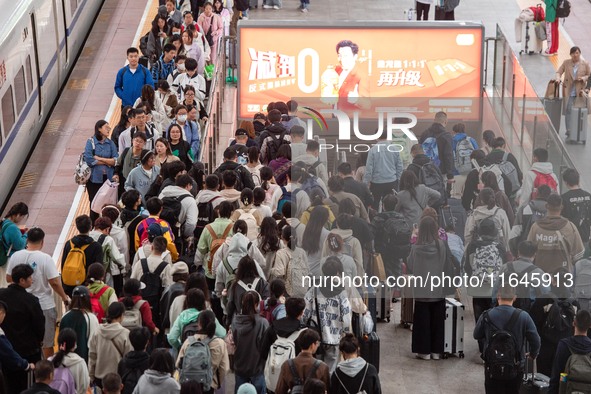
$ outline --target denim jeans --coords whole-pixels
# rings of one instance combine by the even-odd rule
[[[256,387],[257,393],[262,394],[266,394],[266,387],[265,378],[263,373],[252,377],[242,377],[235,373],[235,386],[234,393],[236,393],[238,389],[242,384],[246,383],[250,383]]]
[[[569,96],[565,110],[564,114],[565,118],[566,134],[569,135],[571,131],[571,115],[573,107],[575,97],[573,96]]]

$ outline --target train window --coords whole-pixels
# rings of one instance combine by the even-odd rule
[[[30,96],[33,88],[33,78],[32,73],[31,58],[29,54],[25,63],[26,70],[27,88],[28,95]]]
[[[15,120],[15,115],[13,103],[13,95],[12,86],[10,86],[4,95],[1,100],[2,114],[2,120],[5,132],[8,134],[12,128],[14,124]]]
[[[25,85],[24,67],[21,67],[15,78],[13,85],[15,93],[16,103],[16,114],[20,114],[26,102],[26,97],[27,97]]]
[[[77,0],[70,0],[71,7],[70,12],[71,10],[71,15],[73,16],[77,8],[78,4]]]

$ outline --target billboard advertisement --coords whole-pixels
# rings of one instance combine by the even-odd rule
[[[287,21],[275,26],[272,21],[249,21],[239,25],[239,117],[250,118],[257,112],[265,110],[268,102],[287,101],[293,98],[316,98],[319,107],[358,111],[365,118],[375,117],[375,109],[362,104],[370,99],[382,103],[390,98],[405,110],[415,113],[419,119],[430,119],[437,110],[446,110],[452,119],[477,120],[481,116],[479,107],[482,88],[483,29],[480,24],[461,22],[393,22],[388,24],[349,22],[340,26],[296,26],[301,23]]]

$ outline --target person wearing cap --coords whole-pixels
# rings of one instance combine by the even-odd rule
[[[107,314],[107,323],[101,324],[97,333],[91,339],[89,345],[89,373],[91,381],[95,383],[98,387],[102,388],[102,380],[108,373],[117,373],[118,364],[125,354],[133,350],[132,346],[129,339],[129,330],[123,327],[121,324],[125,310],[124,304],[119,302],[114,302],[109,306]]]
[[[4,367],[9,374],[11,371],[28,371],[34,368],[34,364],[30,363],[16,352],[4,333],[4,332],[0,327],[0,389],[4,389],[4,376],[2,370]],[[6,303],[0,300],[0,326],[1,326],[8,312],[8,307]]]
[[[150,241],[150,237],[154,237],[162,235],[168,241],[167,248],[171,255],[171,261],[176,261],[178,258],[178,252],[174,243],[174,236],[172,232],[171,227],[167,222],[159,217],[164,203],[159,198],[153,197],[148,200],[146,204],[149,213],[149,217],[141,221],[138,225],[135,232],[135,243],[134,241],[135,250],[141,253],[146,251],[144,250],[140,251],[140,247]],[[149,230],[152,224],[156,225]],[[144,253],[146,256],[150,253]],[[158,230],[157,226],[161,227]],[[134,263],[136,261],[134,256]]]
[[[69,310],[63,315],[60,321],[60,329],[71,328],[76,332],[77,338],[77,344],[75,352],[87,362],[88,360],[89,343],[90,339],[99,329],[99,322],[97,316],[93,313],[90,298],[90,290],[85,286],[76,286],[72,292],[72,298],[69,306]]]
[[[243,121],[240,128],[237,129],[235,133],[235,138],[230,144],[231,147],[236,145],[240,143],[248,148],[253,147],[253,146],[258,148],[258,145],[251,135],[247,129],[243,124],[246,123],[251,123],[253,122]],[[244,135],[248,138],[243,138]]]
[[[179,296],[185,294],[185,288],[189,273],[189,269],[186,263],[182,261],[177,261],[172,267],[170,271],[171,273],[173,283],[164,290],[160,302],[160,309],[161,321],[160,325],[161,331],[168,333],[171,324],[169,311],[174,300]]]
[[[41,228],[35,227],[28,230],[27,249],[21,250],[14,253],[7,264],[6,273],[6,279],[8,283],[12,282],[11,272],[12,268],[20,264],[29,264],[34,270],[32,286],[27,289],[27,292],[34,295],[38,298],[46,320],[45,334],[43,346],[44,356],[47,358],[53,355],[53,349],[55,337],[55,331],[57,316],[54,291],[67,306],[70,300],[63,290],[60,277],[56,265],[51,256],[43,252],[44,240],[45,233]]]
[[[27,264],[20,264],[12,268],[12,275],[13,283],[6,288],[0,289],[0,299],[7,307],[7,313],[2,324],[2,329],[16,352],[30,363],[35,363],[42,359],[41,345],[44,338],[45,324],[45,318],[38,298],[26,291],[32,284],[34,271],[32,267]],[[9,393],[19,393],[27,388],[27,372],[23,371],[11,371],[10,374],[5,374],[7,388]],[[3,357],[0,361],[4,361]]]
[[[125,182],[125,190],[129,190],[134,189],[139,191],[145,203],[145,195],[160,173],[160,167],[155,166],[155,152],[149,151],[144,154],[141,160],[141,165],[131,170],[128,177]]]
[[[235,138],[230,145],[228,149],[232,149],[236,151],[238,159],[238,164],[244,165],[248,163],[248,148],[251,146],[257,146],[256,142],[250,139],[246,130],[241,128],[238,128],[235,133]]]
[[[254,115],[253,120],[253,124],[255,131],[256,136],[258,137],[265,129],[267,125],[267,118],[265,114],[260,112]]]

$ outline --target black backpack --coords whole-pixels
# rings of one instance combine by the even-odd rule
[[[169,263],[164,261],[158,266],[154,272],[149,271],[148,263],[146,258],[141,258],[142,274],[140,281],[145,284],[145,288],[141,290],[141,297],[148,302],[153,310],[158,310],[160,300],[163,292],[162,281],[160,276]]]
[[[559,0],[558,3],[556,11],[556,17],[559,18],[565,18],[569,16],[570,14],[571,9],[571,5],[569,0]]]
[[[149,34],[152,32],[150,31],[140,38],[139,47],[140,50],[143,55],[144,56],[148,56],[148,52],[147,50],[148,46]]]
[[[529,280],[522,280],[537,268],[537,265],[532,264],[525,269],[525,270],[518,274],[515,269],[514,262],[507,262],[508,273],[508,277],[517,277],[519,285],[516,288],[516,299],[513,304],[514,307],[528,312],[531,310],[532,302],[530,295],[530,287],[524,285],[521,283],[529,282]]]
[[[376,250],[383,253],[392,249],[393,248],[410,247],[410,241],[412,234],[412,228],[401,214],[396,216],[383,214],[378,214],[374,219],[375,242]]]
[[[182,208],[182,201],[186,198],[193,196],[189,194],[179,196],[175,197],[165,197],[162,199],[163,205],[162,210],[159,216],[162,220],[164,220],[169,224],[175,238],[179,238],[180,234],[180,229],[183,223],[179,223],[179,218]]]
[[[213,207],[213,202],[217,199],[222,197],[220,196],[216,196],[206,202],[202,202],[197,205],[198,210],[198,214],[197,223],[194,232],[194,237],[196,242],[198,242],[205,227],[207,225],[211,223],[215,220],[216,216],[215,210]]]
[[[490,320],[489,311],[484,312],[483,316],[485,323],[492,327],[494,331],[484,352],[485,369],[485,373],[490,379],[501,380],[511,380],[515,379],[522,374],[520,350],[513,334],[513,330],[522,311],[519,309],[515,309],[510,319],[504,328],[500,329]]]
[[[123,391],[122,389],[122,394],[131,394],[135,388],[139,380],[144,372],[141,368],[129,368],[121,377],[121,382],[124,386]]]
[[[286,131],[283,131],[278,138],[274,133],[269,132],[268,135],[272,140],[267,142],[267,153],[266,158],[269,162],[276,159],[278,150],[284,144],[290,144],[290,141],[285,140]]]
[[[433,208],[437,208],[446,204],[447,200],[447,194],[446,183],[440,170],[436,165],[431,162],[428,162],[421,166],[415,163],[412,163],[409,165],[414,166],[419,168],[419,183],[439,192],[441,196],[435,203],[431,205]]]
[[[572,299],[559,300],[559,299],[552,295],[553,303],[547,314],[545,323],[541,330],[540,334],[544,339],[553,343],[558,343],[561,339],[569,337],[573,335],[573,325],[575,314],[575,310]]]

